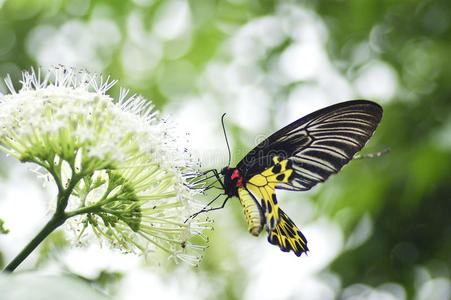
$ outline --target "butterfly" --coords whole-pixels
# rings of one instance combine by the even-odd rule
[[[276,195],[276,189],[295,191],[307,191],[318,183],[323,182],[331,175],[336,173],[346,164],[353,159],[356,152],[360,151],[372,135],[382,117],[382,110],[381,106],[373,102],[365,100],[353,100],[329,106],[302,117],[271,135],[252,150],[234,167],[226,166],[219,172],[215,169],[209,170],[202,174],[214,173],[211,177],[216,177],[222,192],[193,217],[200,213],[223,208],[228,200],[233,197],[237,197],[241,202],[248,225],[248,230],[252,235],[258,236],[264,227],[268,234],[269,243],[279,246],[282,251],[286,252],[293,251],[297,257],[308,250],[306,238],[290,218],[279,206]],[[219,196],[227,196],[221,206],[207,209]]]

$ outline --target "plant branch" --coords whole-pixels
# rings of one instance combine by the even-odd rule
[[[66,213],[67,218],[82,214],[93,213],[98,212],[101,206],[102,205],[95,204],[97,205],[93,205],[82,207],[73,211],[70,211]]]
[[[36,249],[39,244],[52,232],[57,228],[63,224],[70,216],[65,213],[69,198],[74,188],[80,179],[80,176],[73,176],[71,179],[67,188],[61,191],[61,186],[58,186],[59,192],[57,199],[57,205],[56,210],[53,216],[37,235],[28,243],[25,247],[5,268],[2,272],[12,272],[30,255],[32,251]]]
[[[56,214],[56,212],[49,221],[42,229],[25,247],[5,268],[3,271],[4,273],[9,272],[13,272],[17,267],[17,266],[21,264],[25,258],[27,258],[32,251],[52,232],[66,221],[67,217],[64,213],[62,214]]]

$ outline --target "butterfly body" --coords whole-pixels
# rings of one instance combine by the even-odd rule
[[[287,252],[292,251],[298,256],[308,251],[307,240],[291,219],[279,207],[275,190],[280,189],[295,191],[304,191],[308,190],[318,183],[324,181],[331,175],[336,173],[353,158],[354,154],[361,150],[373,133],[382,117],[382,108],[374,102],[363,100],[354,100],[333,105],[314,112],[284,127],[263,141],[252,150],[239,162],[235,168],[226,167],[221,170],[223,177],[222,187],[227,198],[238,197],[242,205],[250,233],[256,236],[265,228],[268,233],[268,240],[271,244],[278,245],[282,251]]]
[[[250,193],[250,191],[243,187],[243,181],[244,179],[239,172],[237,168],[224,167],[221,171],[221,173],[224,177],[224,190],[225,194],[229,197],[238,197],[243,207],[244,213],[249,226],[248,229],[252,235],[257,236],[261,231],[263,227],[263,223],[264,219],[261,208],[259,203],[255,201],[254,197]]]

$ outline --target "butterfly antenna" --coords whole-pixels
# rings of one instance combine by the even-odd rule
[[[228,151],[228,162],[227,166],[230,166],[231,160],[231,153],[229,144],[225,128],[224,122],[224,118],[226,114],[227,113],[224,113],[221,118],[221,121],[223,130],[226,143]]]

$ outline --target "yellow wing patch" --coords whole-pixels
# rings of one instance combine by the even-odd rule
[[[271,244],[279,246],[282,251],[287,252],[291,250],[298,256],[299,256],[303,253],[308,251],[307,240],[290,218],[279,208],[280,221],[273,231],[268,231],[268,240]]]
[[[259,174],[255,175],[246,183],[246,187],[260,202],[261,207],[265,214],[266,225],[267,231],[272,231],[278,225],[280,220],[279,215],[279,209],[275,192],[275,188],[278,183],[288,183],[293,170],[287,167],[288,161],[287,159],[280,161],[276,155],[273,159],[274,165]]]

